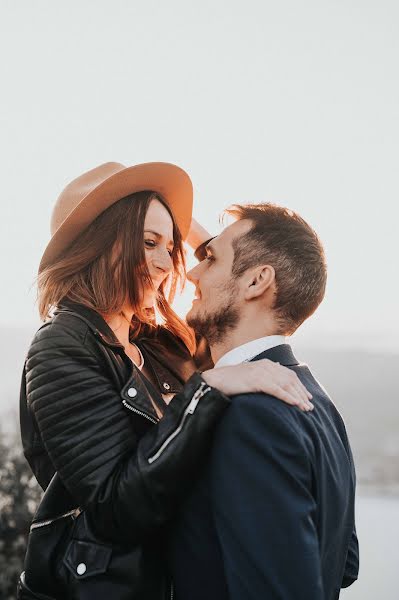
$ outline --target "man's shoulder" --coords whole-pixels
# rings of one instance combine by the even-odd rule
[[[289,463],[292,468],[298,468],[306,474],[310,472],[310,465],[313,461],[312,441],[306,433],[306,429],[297,422],[297,418],[307,417],[297,407],[288,405],[272,396],[261,393],[241,394],[231,398],[231,402],[217,428],[208,465],[207,473],[214,475],[215,471],[219,472],[220,467],[230,469],[233,463],[235,469],[256,471],[260,470],[264,475],[272,465],[285,464],[285,469]]]
[[[231,414],[236,414],[236,416],[243,414],[255,414],[260,418],[264,419],[277,417],[285,421],[290,422],[294,419],[295,421],[297,415],[302,413],[300,409],[294,405],[288,404],[272,395],[262,392],[246,393],[232,396],[231,401]]]
[[[253,393],[243,393],[232,396],[231,399],[232,403],[231,408],[236,408],[236,410],[242,410],[244,409],[254,411],[261,410],[265,410],[268,412],[272,411],[277,408],[279,402],[278,399],[271,395],[263,392],[257,392]]]
[[[302,443],[304,432],[301,419],[307,416],[298,407],[290,405],[269,394],[259,392],[237,395],[232,397],[231,402],[221,423],[219,429],[221,435],[227,435],[232,432],[237,435],[270,436],[284,437],[288,436],[296,443]]]
[[[310,412],[304,412],[299,407],[288,404],[272,395],[260,392],[236,395],[231,398],[231,403],[219,428],[219,435],[224,437],[232,434],[240,436],[242,432],[249,437],[254,436],[263,436],[274,440],[285,439],[287,444],[307,449],[312,455],[315,441],[319,438],[321,430],[328,436],[338,434],[342,439],[344,427],[343,419],[326,391],[312,375],[307,366],[299,366],[294,369],[313,397],[314,410]]]
[[[322,421],[326,419],[328,420],[332,419],[335,425],[344,426],[344,420],[328,390],[324,386],[314,375],[310,367],[306,364],[300,364],[295,370],[298,376],[307,389],[309,390],[313,397],[312,401],[318,411],[322,410],[320,416]]]

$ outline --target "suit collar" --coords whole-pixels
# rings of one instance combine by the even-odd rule
[[[233,348],[221,356],[215,364],[215,368],[239,364],[243,362],[249,361],[254,357],[263,352],[273,347],[286,343],[286,338],[282,335],[268,335],[248,341]]]
[[[299,363],[293,353],[291,346],[288,344],[283,344],[269,349],[259,354],[250,361],[250,362],[263,359],[268,359],[274,362],[277,362],[284,366],[297,366]]]

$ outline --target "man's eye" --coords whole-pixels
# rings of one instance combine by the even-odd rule
[[[215,260],[213,255],[207,255],[205,258],[205,260],[209,262],[213,262]]]

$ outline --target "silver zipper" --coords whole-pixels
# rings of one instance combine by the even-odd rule
[[[133,412],[134,412],[147,419],[153,423],[156,424],[158,423],[158,420],[135,408],[130,405],[126,400],[122,400],[122,404],[127,408]]]
[[[200,387],[194,394],[189,404],[185,410],[183,416],[179,425],[169,436],[164,442],[159,449],[155,454],[148,458],[148,463],[151,464],[161,456],[164,451],[178,434],[182,431],[185,422],[189,415],[193,414],[200,400],[205,394],[211,390],[210,386],[206,387],[206,383],[202,382]]]
[[[171,583],[170,596],[170,600],[173,600],[174,598],[174,588],[173,583]]]
[[[30,530],[31,532],[36,529],[42,527],[52,524],[54,522],[67,517],[72,516],[76,518],[83,511],[78,507],[68,512],[48,520],[38,522],[31,525]]]

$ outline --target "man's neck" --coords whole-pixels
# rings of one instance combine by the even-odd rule
[[[214,365],[223,356],[228,352],[246,343],[263,337],[281,334],[275,323],[262,323],[262,326],[254,326],[254,320],[241,319],[238,327],[234,330],[227,333],[221,341],[215,344],[211,343],[210,346],[210,351]]]

